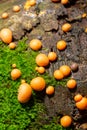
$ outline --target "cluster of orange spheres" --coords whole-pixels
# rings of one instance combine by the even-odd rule
[[[0,39],[9,46],[10,49],[15,49],[16,47],[16,43],[14,42],[12,42],[12,38],[13,40],[12,35],[12,31],[8,28],[3,28],[2,30],[1,28],[0,35]]]
[[[34,6],[36,4],[36,0],[28,0],[25,2],[24,9],[26,10],[30,8],[28,7]],[[20,11],[21,7],[18,5],[14,5],[12,9],[12,11],[17,13],[18,12]],[[4,12],[1,16],[2,19],[7,19],[9,17],[9,13],[8,12]]]
[[[46,71],[45,68],[45,67],[49,65],[49,63],[55,61],[57,58],[57,56],[55,52],[49,52],[48,55],[41,53],[36,56],[36,63],[38,66],[34,69],[41,74],[42,74]],[[58,80],[60,80],[70,75],[71,73],[71,67],[70,67],[67,65],[61,65],[59,69],[55,70],[53,74],[55,79]],[[29,45],[31,49],[34,49],[32,50],[36,51],[42,48],[42,44],[40,40],[34,39],[31,41],[30,41]],[[72,120],[71,116],[67,115],[63,116],[60,120],[60,124],[64,127],[68,127],[72,124]],[[85,107],[87,110],[87,98],[83,97],[84,98],[80,97],[81,99],[80,102],[78,102],[76,102],[76,105],[78,109],[83,110]],[[44,89],[45,85],[45,84],[42,85],[41,83],[41,86],[43,86],[43,88],[39,88],[38,85],[39,84],[35,85],[38,82],[36,81],[37,77],[36,79],[32,79],[31,83],[30,84],[33,89],[39,91]],[[77,85],[77,83],[75,79],[69,79],[67,82],[66,86],[70,89],[74,89]],[[67,43],[63,40],[59,41],[57,43],[57,49],[60,51],[64,50],[67,46]],[[51,95],[52,93],[53,95],[55,90],[53,86],[49,86],[47,87],[46,88],[46,94]],[[62,30],[65,32],[69,31],[71,29],[71,25],[70,25],[67,23],[62,26]],[[82,107],[80,104],[80,103],[81,102],[83,105]],[[34,85],[33,87],[32,82],[34,82]],[[37,90],[38,87],[39,89]],[[76,101],[76,96],[75,99]],[[43,81],[41,82],[43,83]]]
[[[51,95],[54,94],[55,88],[54,90],[54,86],[47,86],[46,88],[46,82],[44,78],[39,76],[34,78],[30,81],[30,84],[26,83],[27,82],[23,79],[22,79],[20,87],[19,85],[18,94],[18,101],[21,103],[25,103],[29,101],[32,95],[32,90],[37,91],[43,91],[45,88],[45,91],[47,95]],[[11,72],[11,76],[12,80],[17,80],[22,75],[21,70],[16,68],[16,64],[12,64],[12,68],[13,68]]]
[[[44,54],[45,53],[40,53],[37,55],[35,60],[37,65],[39,66],[34,69],[39,72],[41,74],[43,74],[45,71],[45,67],[49,65],[49,63],[55,61],[57,58],[57,54],[54,52],[49,52],[48,55]],[[41,49],[42,47],[42,42],[38,39],[34,39],[29,42],[29,46],[32,50],[37,51]]]
[[[20,10],[20,6],[16,5],[14,5],[12,10],[14,11],[12,12],[19,12]],[[1,17],[3,18],[1,19],[7,19],[9,17],[9,13],[8,12],[4,12]]]
[[[55,90],[53,86],[50,86],[46,87],[46,83],[44,78],[40,77],[37,77],[33,78],[30,82],[30,84],[26,83],[25,80],[22,80],[20,87],[19,85],[18,94],[18,101],[21,103],[25,103],[29,101],[32,95],[32,90],[37,91],[39,92],[44,90],[45,89],[47,95],[52,95],[53,94]]]
[[[45,73],[46,69],[45,71],[45,67],[41,66],[40,67],[36,67],[35,69],[38,73],[42,74]]]
[[[37,91],[41,91],[45,89],[46,88],[46,94],[51,95],[53,94],[55,90],[53,86],[48,86],[46,87],[46,82],[44,78],[40,77],[35,77],[37,78],[33,78],[30,83],[30,87],[31,86],[33,90]]]
[[[35,70],[42,74],[45,72],[45,68],[44,67],[48,66],[50,62],[53,62],[57,60],[57,56],[56,52],[49,52],[48,55],[41,53],[40,53],[37,55],[35,61],[36,59],[36,63],[39,67],[34,68],[37,69]],[[61,65],[60,70],[55,71],[54,73],[54,77],[57,79],[61,79],[69,75],[71,71],[70,67],[66,65],[63,66],[62,67]],[[32,50],[37,51],[41,49],[42,47],[42,42],[41,41],[37,39],[34,39],[30,41],[29,46]],[[67,44],[64,40],[61,40],[57,42],[57,49],[62,51],[63,50],[66,48]],[[60,71],[61,70],[61,73]]]
[[[19,85],[18,94],[18,101],[21,103],[25,103],[29,101],[32,95],[32,90],[37,91],[43,91],[45,89],[47,95],[51,95],[54,94],[55,89],[54,88],[53,86],[47,86],[46,88],[46,83],[45,79],[39,76],[34,78],[30,81],[30,84],[26,83],[27,82],[23,79],[22,79],[20,87]],[[11,76],[12,80],[17,80],[22,75],[21,70],[16,68],[16,64],[12,64],[12,68],[13,68],[11,72]]]
[[[80,110],[86,110],[87,108],[87,97],[84,97],[79,93],[75,95],[74,98],[75,103],[77,108]]]
[[[53,62],[57,60],[57,54],[54,52],[49,52],[48,55],[44,54],[45,53],[40,53],[37,55],[35,60],[37,65],[35,68],[35,69],[38,73],[43,74],[46,70],[45,66],[46,67],[51,63],[49,62]],[[70,75],[71,73],[71,68],[67,65],[61,65],[63,66],[59,66],[61,67],[53,72],[55,73],[53,74],[55,79],[60,80]],[[42,42],[41,41],[37,39],[34,39],[29,42],[29,46],[32,50],[37,51],[41,49],[42,47]],[[61,40],[57,42],[57,49],[62,51],[63,50],[66,48],[67,44],[64,40]]]
[[[36,0],[26,0],[25,4],[24,5],[24,9],[27,10],[32,6],[36,5]]]
[[[35,60],[37,65],[39,65],[34,69],[41,74],[42,74],[46,71],[45,68],[45,67],[49,65],[50,62],[53,62],[57,60],[57,54],[54,52],[49,52],[48,55],[41,53],[40,53],[37,55]],[[54,75],[53,73],[55,79],[60,80],[70,75],[71,71],[71,68],[67,65],[63,65],[61,66],[60,67],[60,68],[54,71]],[[41,41],[37,39],[34,39],[30,41],[29,46],[32,50],[37,51],[41,49],[42,47],[42,42]],[[61,40],[57,42],[57,49],[62,51],[63,50],[66,48],[67,44],[64,40]]]
[[[42,47],[42,42],[41,41],[37,39],[34,39],[30,41],[29,45],[32,50],[37,51],[41,49]],[[67,46],[67,45],[66,41],[62,40],[60,40],[58,41],[56,46],[58,50],[63,51]],[[50,61],[55,61],[57,58],[57,54],[54,52],[49,52],[48,57]],[[65,24],[62,26],[67,26]],[[66,22],[66,24],[67,24],[67,23]]]
[[[79,93],[75,95],[74,98],[75,103],[77,108],[80,110],[87,110],[87,97],[84,97]],[[71,116],[67,115],[65,115],[61,118],[60,119],[60,123],[64,128],[65,126],[65,128],[70,126],[72,124],[72,120]]]
[[[71,72],[71,68],[67,65],[63,65],[61,66],[60,67],[60,68],[54,71],[54,75],[55,79],[60,80],[64,78],[65,77],[69,76]]]
[[[46,82],[44,78],[40,77],[34,77],[30,82],[30,84],[26,83],[26,81],[24,80],[21,81],[21,85],[19,86],[18,93],[18,101],[21,103],[25,103],[29,101],[32,95],[32,90],[39,91],[43,91],[45,88],[45,91],[47,95],[51,95],[54,94],[55,90],[54,86],[49,85],[49,86],[46,87]],[[44,68],[50,64],[50,62],[53,62],[57,60],[57,54],[54,52],[49,52],[48,55],[41,53],[37,55],[35,60],[37,65],[37,67],[35,69],[37,72],[41,74],[45,73],[46,69]],[[6,28],[5,28],[0,31],[0,37],[3,42],[7,44],[8,44],[10,49],[14,49],[16,46],[17,45],[13,42],[12,41],[12,31],[10,29]],[[60,80],[70,75],[71,73],[71,68],[67,65],[61,65],[59,69],[55,70],[53,74],[55,79],[58,80]],[[81,94],[78,94],[74,96],[74,99],[76,106],[79,110],[83,110],[87,109],[87,98],[82,96]],[[37,51],[41,49],[42,47],[42,43],[41,41],[37,39],[34,39],[30,41],[29,46],[32,50]],[[64,127],[68,127],[70,126],[72,122],[72,118],[68,115],[64,115],[60,120],[60,124]],[[11,72],[11,76],[12,80],[17,80],[21,75],[22,74],[20,70],[16,68],[16,64],[13,64],[12,67],[13,68]],[[56,46],[59,51],[63,51],[67,46],[67,45],[66,41],[62,40],[61,40],[59,41],[58,41]],[[71,79],[69,80],[68,80],[66,85],[69,89],[73,89],[74,88],[77,86],[77,83],[75,79]],[[67,32],[71,30],[71,25],[68,23],[64,23],[66,24],[62,25],[62,30],[63,32]],[[36,4],[36,1],[34,0],[29,0],[31,1],[26,0],[28,1],[26,2],[24,8],[27,9],[30,7],[28,6],[32,6]],[[19,12],[20,10],[20,6],[17,6],[17,5],[13,7],[13,11],[15,12]],[[5,12],[5,13],[2,14],[2,18],[5,19],[9,17],[9,14]],[[69,3],[69,0],[61,0],[61,2],[61,3],[65,5],[65,4]],[[60,0],[52,0],[52,2],[59,2]]]

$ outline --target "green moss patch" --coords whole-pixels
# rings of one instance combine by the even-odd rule
[[[21,79],[25,79],[26,81],[26,82],[30,83],[31,79],[39,75],[35,70],[36,65],[35,60],[36,55],[40,52],[38,52],[32,51],[26,43],[27,38],[25,38],[19,41],[15,50],[10,50],[8,46],[9,45],[3,44],[5,43],[0,42],[0,130],[28,130],[28,128],[32,130],[34,130],[33,125],[32,127],[33,122],[35,122],[37,118],[39,118],[40,113],[46,112],[45,111],[44,106],[42,101],[40,100],[39,96],[35,95],[37,94],[33,92],[33,96],[32,96],[30,101],[26,104],[20,104],[17,99],[17,94],[19,86],[21,83]],[[17,66],[17,68],[21,70],[22,74],[22,76],[17,80],[13,81],[10,74],[12,69],[12,64],[14,64],[14,62]],[[64,80],[60,82],[56,81],[53,77],[50,77],[48,73],[46,73],[42,76],[45,78],[47,85],[52,85],[56,86],[58,84],[64,85],[66,81]],[[58,130],[58,128],[61,128],[60,130],[62,130],[62,127],[61,126],[57,124],[45,125],[39,125],[39,123],[37,123],[40,130],[47,130],[53,127],[53,129],[51,130]],[[28,127],[31,126],[31,128]],[[41,128],[39,127],[41,126]],[[65,130],[64,128],[63,130]]]

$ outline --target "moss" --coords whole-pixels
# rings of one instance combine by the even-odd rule
[[[25,79],[29,84],[31,79],[39,75],[40,74],[36,73],[35,68],[36,67],[35,58],[38,53],[39,52],[37,52],[30,50],[30,49],[26,43],[27,38],[25,38],[19,41],[15,50],[10,50],[8,46],[9,45],[3,44],[5,43],[0,42],[0,118],[0,130],[24,130],[28,128],[32,123],[33,121],[34,123],[36,119],[40,117],[38,116],[40,112],[45,112],[44,106],[42,100],[41,102],[39,95],[38,97],[34,91],[33,94],[33,95],[30,101],[26,104],[20,104],[17,99],[17,95],[19,84],[20,86],[21,79]],[[16,63],[18,69],[19,67],[20,71],[21,69],[22,75],[18,80],[14,81],[12,80],[10,75],[12,68],[12,64]],[[47,85],[51,84],[55,86],[57,85],[55,84],[65,84],[65,81],[58,82],[53,78],[49,76],[50,75],[46,73],[46,74],[42,76],[45,78]],[[48,126],[40,126],[43,127],[39,129],[43,130],[49,128]],[[40,128],[39,122],[38,125]]]
[[[54,130],[71,130],[71,128],[64,128],[60,125],[58,124],[52,123],[49,125],[45,125],[41,128],[38,130],[49,130],[47,129]]]
[[[57,117],[55,118],[54,116],[53,120],[52,118],[50,122],[47,116],[46,118],[44,115],[44,121],[47,122],[42,124],[43,120],[41,116],[41,119],[40,117],[35,120],[35,122],[34,122],[29,126],[30,127],[25,130],[72,130],[70,127],[66,128],[63,127],[59,124],[58,123],[59,117]],[[33,128],[33,126],[34,126],[34,127]]]

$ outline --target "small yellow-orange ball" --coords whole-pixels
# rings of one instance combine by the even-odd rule
[[[16,5],[14,6],[13,7],[13,11],[15,12],[19,12],[20,10],[20,6]]]
[[[15,49],[16,47],[16,43],[12,42],[9,44],[9,48],[11,49]]]
[[[1,17],[3,18],[1,19],[5,19],[9,17],[9,14],[6,12],[4,12]]]
[[[51,61],[55,61],[57,58],[57,54],[54,52],[49,52],[48,55],[49,60]]]
[[[55,70],[54,73],[54,78],[58,80],[60,80],[64,78],[64,77],[63,73],[59,70]]]
[[[57,42],[57,49],[61,51],[65,49],[67,45],[67,43],[63,40],[61,40]]]
[[[63,32],[67,32],[71,30],[72,26],[70,25],[72,24],[66,23],[62,25],[62,30]]]

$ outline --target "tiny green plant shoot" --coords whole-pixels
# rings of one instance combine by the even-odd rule
[[[19,41],[15,50],[11,50],[7,45],[1,42],[0,43],[0,130],[34,130],[34,128],[32,127],[36,127],[32,125],[36,120],[39,116],[41,112],[45,112],[44,105],[42,101],[37,97],[35,93],[33,93],[33,96],[32,96],[30,101],[26,104],[20,104],[17,99],[18,88],[21,83],[21,79],[25,79],[26,81],[26,82],[30,83],[31,79],[39,75],[35,70],[36,65],[35,60],[36,55],[39,53],[31,50],[26,42],[26,40],[28,39],[24,38],[23,39]],[[57,124],[53,123],[46,125],[41,124],[37,123],[38,125],[38,129],[36,128],[35,130],[46,130],[50,129],[54,130],[67,130],[61,126]],[[47,85],[51,85],[56,86],[59,84],[60,85],[64,85],[66,81],[61,81],[59,82],[57,81],[47,73],[46,73],[42,76],[45,78]],[[12,64],[16,63],[17,68],[21,70],[22,74],[22,75],[19,79],[15,80],[15,81],[11,79],[11,75],[10,75],[12,68]],[[28,127],[31,126],[31,128]],[[43,117],[42,118],[43,120]],[[52,128],[53,126],[53,129]]]

